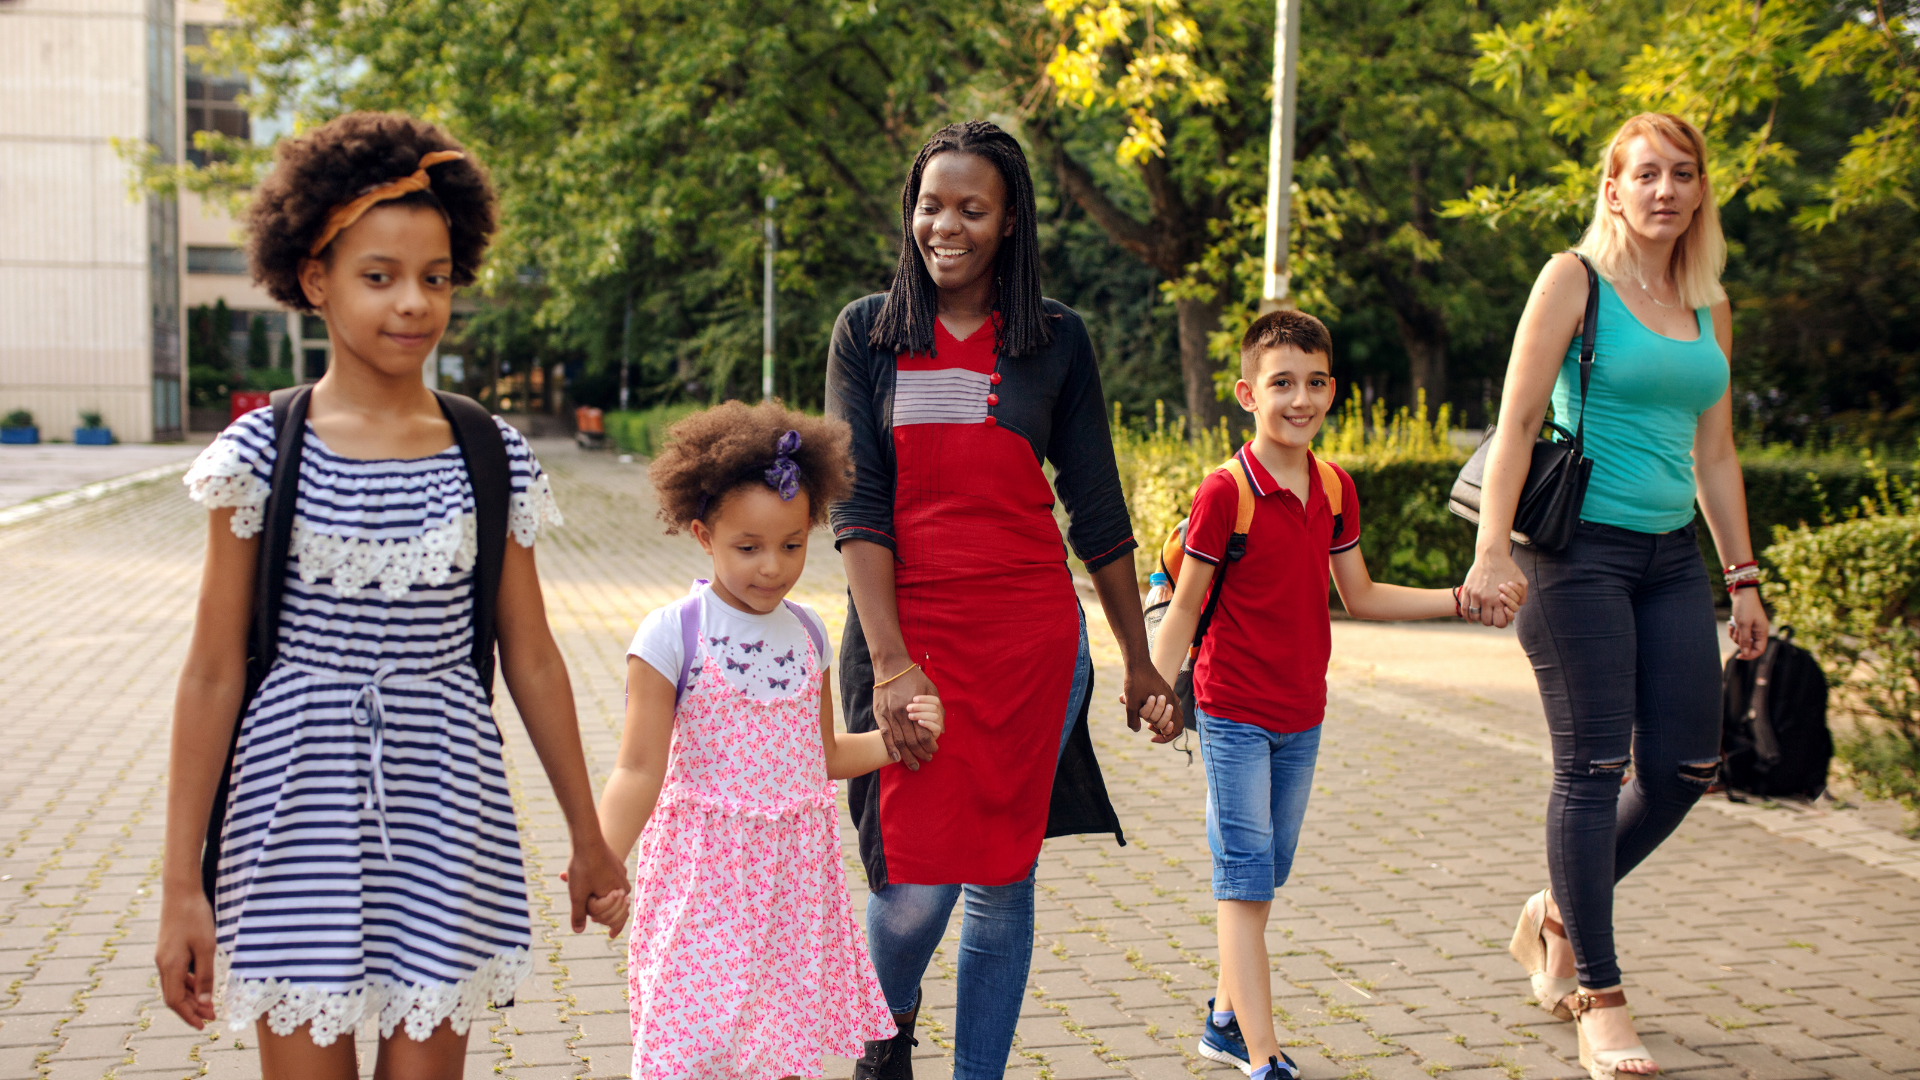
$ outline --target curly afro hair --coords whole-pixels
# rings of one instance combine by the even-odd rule
[[[810,524],[820,525],[830,504],[846,497],[851,492],[853,469],[850,452],[850,428],[842,421],[790,410],[774,399],[751,407],[735,400],[689,416],[669,428],[667,444],[650,465],[649,472],[660,506],[659,514],[669,534],[680,532],[696,519],[711,520],[728,494],[743,486],[766,483],[764,474],[774,461],[777,442],[790,430],[800,434],[800,447],[790,456],[800,470],[800,484],[809,496]]]
[[[423,155],[440,150],[467,151],[439,126],[396,113],[353,112],[337,118],[304,135],[280,142],[272,171],[257,189],[247,214],[248,257],[253,277],[275,300],[302,313],[314,311],[298,282],[299,269],[332,210],[370,189],[414,173]],[[395,205],[429,205],[443,213],[449,224],[454,286],[472,284],[496,225],[495,197],[486,172],[470,156],[430,167],[431,187],[391,201]],[[321,257],[331,257],[331,243]]]

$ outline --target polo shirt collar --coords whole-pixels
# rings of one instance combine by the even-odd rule
[[[1251,451],[1251,443],[1247,442],[1235,453],[1245,467],[1255,496],[1264,496],[1280,492],[1282,488],[1255,455]],[[1308,470],[1309,488],[1305,508],[1310,511],[1316,502],[1325,502],[1325,495],[1320,480],[1317,460],[1309,450]]]

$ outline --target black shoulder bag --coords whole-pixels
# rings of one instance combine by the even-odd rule
[[[201,868],[204,894],[214,903],[220,849],[229,799],[233,765],[242,723],[254,697],[276,660],[278,622],[282,610],[296,504],[300,461],[312,386],[308,385],[273,392],[271,397],[276,454],[270,493],[263,512],[263,534],[258,554],[252,620],[248,635],[244,693],[210,811]],[[474,641],[472,659],[481,686],[491,702],[494,670],[497,596],[503,568],[511,487],[510,467],[503,438],[488,411],[469,397],[434,391],[460,445],[475,495],[477,551],[474,591]]]
[[[1570,543],[1577,527],[1593,463],[1584,453],[1584,416],[1593,363],[1598,313],[1599,286],[1596,273],[1586,256],[1575,253],[1587,271],[1588,289],[1579,360],[1581,404],[1579,421],[1575,432],[1549,420],[1544,425],[1557,439],[1540,436],[1533,442],[1530,465],[1514,517],[1510,538],[1516,543],[1551,552],[1561,551]],[[1496,426],[1489,424],[1482,441],[1462,468],[1451,490],[1448,510],[1472,523],[1479,524],[1484,473]]]

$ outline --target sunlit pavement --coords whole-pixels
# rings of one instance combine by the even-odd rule
[[[1504,949],[1519,905],[1545,882],[1540,829],[1547,785],[1537,710],[1512,636],[1463,628],[1368,626],[1338,623],[1327,739],[1292,881],[1276,900],[1270,940],[1280,1036],[1309,1078],[1578,1077],[1573,1030],[1529,1005],[1527,983]],[[173,477],[130,486],[0,527],[0,701],[9,767],[0,771],[0,1077],[257,1076],[252,1031],[195,1034],[159,1004],[151,975],[169,707],[190,626],[205,521]],[[1647,1042],[1667,1071],[1692,1077],[1863,1078],[1920,1071],[1920,847],[1855,816],[1719,802],[1704,805],[1619,892],[1618,921],[1628,991]],[[1215,966],[1200,768],[1126,731],[1112,702],[1118,656],[1091,610],[1099,667],[1094,739],[1129,838],[1049,840],[1043,858],[1033,975],[1009,1073],[1030,1078],[1234,1076],[1192,1052]],[[660,535],[640,466],[542,441],[569,524],[543,536],[538,550],[551,618],[573,673],[592,772],[603,779],[617,747],[625,646],[642,614],[682,593],[706,569],[692,541]],[[536,759],[503,694],[501,716],[539,914],[538,968],[511,1008],[473,1031],[469,1077],[626,1076],[628,1057],[623,943],[565,933],[565,831]],[[953,997],[951,941],[930,972],[916,1075],[945,1080]],[[797,597],[819,605],[835,627],[845,615],[844,581],[824,534],[816,534],[813,565]],[[852,828],[842,827],[860,904]]]

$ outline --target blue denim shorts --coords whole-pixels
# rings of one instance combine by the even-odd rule
[[[1207,837],[1213,862],[1212,889],[1217,900],[1269,901],[1288,878],[1310,794],[1320,739],[1321,726],[1295,733],[1275,733],[1253,725],[1216,717],[1196,709],[1207,788]]]

